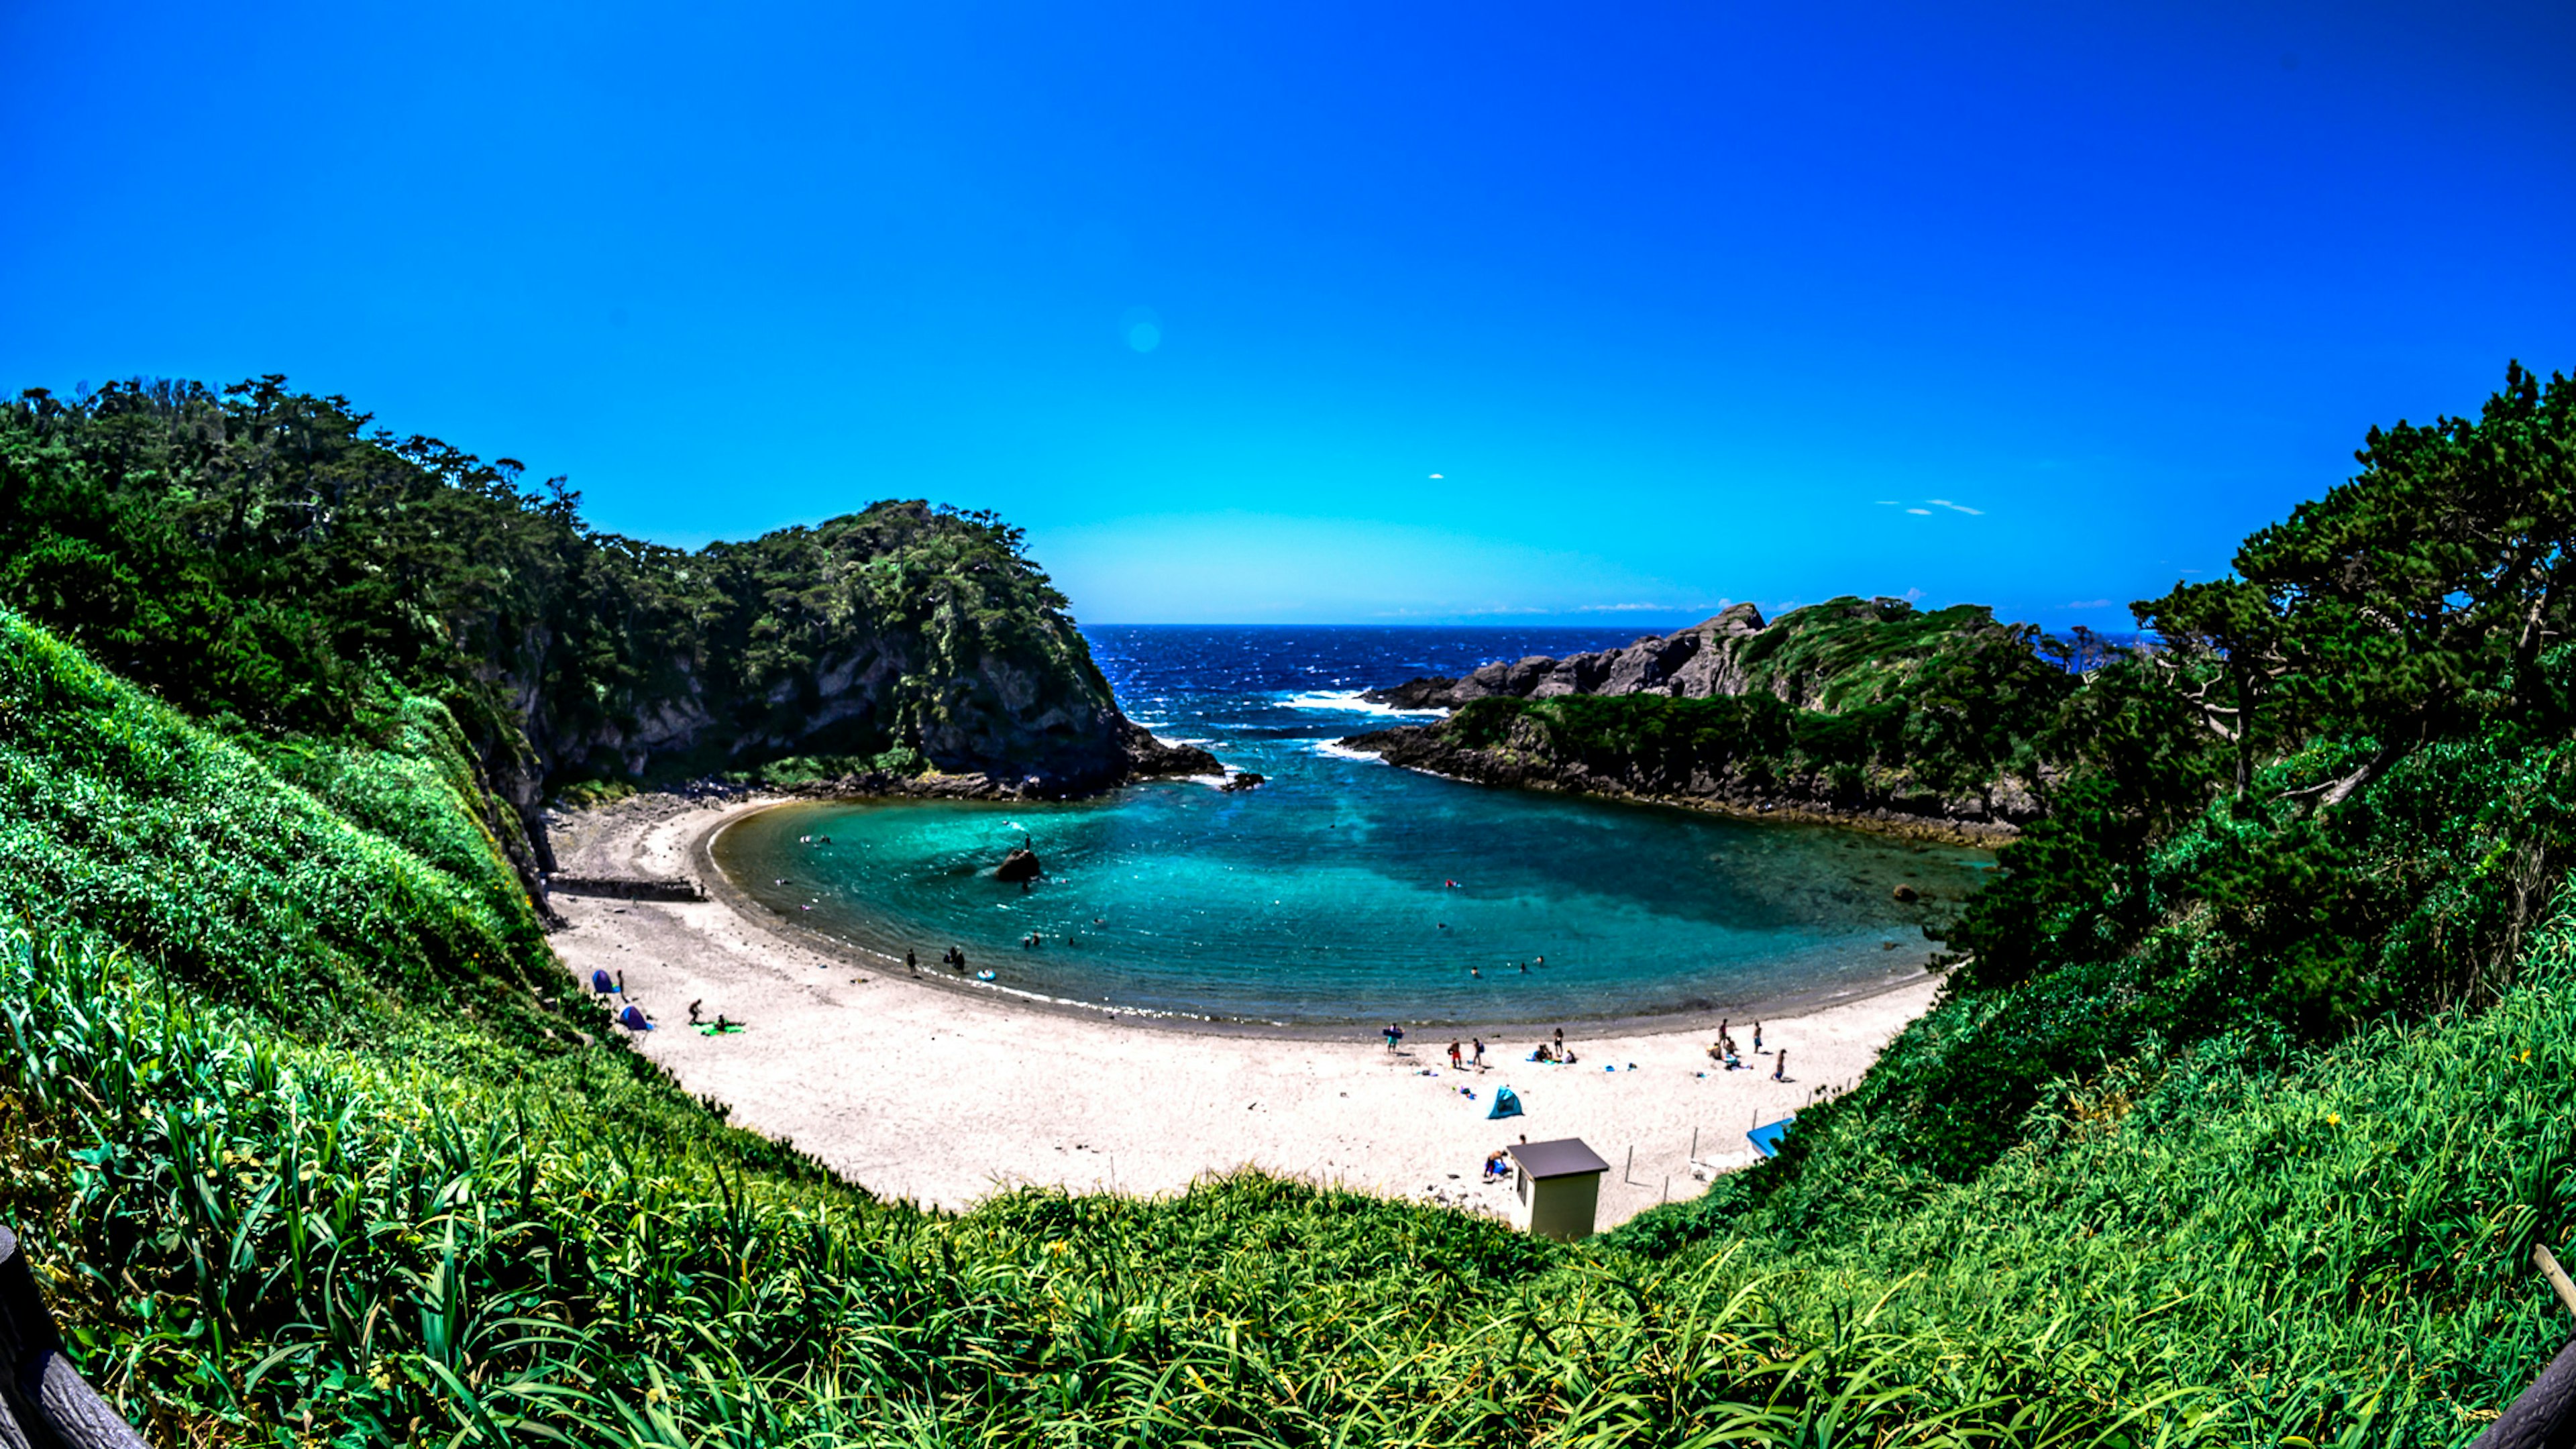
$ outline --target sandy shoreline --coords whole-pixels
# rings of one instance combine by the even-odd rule
[[[1771,1056],[1756,1071],[1709,1070],[1706,1028],[1579,1025],[1568,1034],[1583,1060],[1573,1067],[1527,1063],[1534,1035],[1486,1036],[1488,1071],[1452,1072],[1441,1039],[1417,1031],[1394,1056],[1362,1027],[1345,1040],[1238,1035],[1074,1012],[921,982],[771,925],[718,890],[708,902],[632,902],[559,894],[553,904],[571,923],[552,943],[579,980],[607,968],[660,1025],[639,1044],[688,1089],[731,1105],[733,1123],[787,1139],[875,1193],[956,1209],[1023,1183],[1158,1195],[1242,1165],[1397,1197],[1437,1196],[1503,1211],[1504,1190],[1477,1186],[1484,1154],[1516,1140],[1579,1136],[1615,1165],[1602,1186],[1601,1227],[1700,1189],[1693,1175],[1750,1161],[1744,1131],[1855,1081],[1894,1033],[1930,1005],[1939,984],[1930,978],[1844,1004],[1765,1021],[1765,1044],[1788,1049],[1790,1083],[1770,1081]],[[723,822],[774,801],[693,803],[654,795],[564,818],[556,841],[565,874],[697,876],[697,843]],[[707,1038],[686,1026],[690,1001],[750,1025],[743,1033]],[[1509,1083],[1523,1099],[1527,1115],[1494,1123],[1483,1116],[1495,1086]]]

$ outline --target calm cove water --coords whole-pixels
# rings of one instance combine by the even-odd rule
[[[1851,832],[1491,789],[1416,774],[1334,751],[1330,740],[1403,719],[1357,700],[1359,689],[1534,653],[1561,654],[1629,642],[1630,631],[1157,626],[1086,630],[1126,710],[1167,738],[1203,743],[1229,765],[1269,777],[1263,788],[1229,795],[1198,782],[1156,782],[1081,803],[876,802],[790,806],[749,817],[718,839],[717,862],[736,886],[812,928],[876,951],[918,950],[926,974],[952,944],[1002,989],[1116,1010],[1288,1026],[1401,1021],[1472,1026],[1734,1011],[1861,991],[1919,971],[1928,949],[1921,922],[1974,889],[1990,855]],[[1017,844],[1036,848],[1047,874],[1029,890],[995,880],[992,867]],[[1911,883],[1934,903],[1898,905],[1897,884]]]

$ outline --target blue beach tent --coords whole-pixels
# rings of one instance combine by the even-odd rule
[[[1492,1120],[1523,1115],[1522,1103],[1514,1090],[1507,1085],[1497,1089],[1486,1120]]]
[[[1791,1116],[1769,1124],[1757,1126],[1747,1133],[1748,1138],[1759,1154],[1766,1158],[1777,1157],[1779,1146],[1795,1118]]]

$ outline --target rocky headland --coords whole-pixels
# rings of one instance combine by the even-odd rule
[[[1986,841],[2009,836],[2044,812],[2048,772],[2015,728],[2032,704],[2061,696],[2075,681],[2034,653],[2032,630],[1999,623],[1975,605],[1925,613],[1900,600],[1843,598],[1765,619],[1754,605],[1738,604],[1696,625],[1609,651],[1491,663],[1461,678],[1420,678],[1367,693],[1367,699],[1399,708],[1453,710],[1439,722],[1386,729],[1341,741],[1404,767],[1497,786],[1571,791],[1778,818],[1829,820],[1952,839]]]

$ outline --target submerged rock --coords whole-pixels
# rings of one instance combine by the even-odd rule
[[[1245,791],[1257,788],[1265,783],[1265,777],[1258,773],[1246,771],[1231,776],[1219,787],[1221,791],[1229,793]]]

